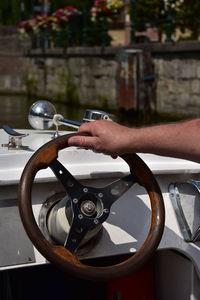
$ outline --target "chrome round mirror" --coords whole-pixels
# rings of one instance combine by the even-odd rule
[[[53,124],[53,117],[56,113],[56,110],[53,104],[48,101],[44,100],[40,100],[32,104],[29,111],[28,120],[30,124],[34,129],[38,129],[40,130],[44,129],[46,130],[50,128]]]

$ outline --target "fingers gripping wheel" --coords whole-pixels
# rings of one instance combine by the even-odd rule
[[[76,134],[68,134],[51,141],[36,151],[27,164],[22,175],[19,187],[19,209],[22,221],[28,235],[35,246],[45,258],[56,265],[60,268],[75,276],[91,280],[103,280],[114,279],[126,276],[136,271],[145,264],[157,248],[163,233],[164,223],[164,206],[161,192],[155,179],[148,167],[136,154],[127,155],[121,156],[128,164],[130,168],[130,175],[124,177],[101,189],[83,186],[66,170],[62,164],[57,161],[58,151],[64,148],[68,147],[68,141],[69,137]],[[121,263],[115,265],[103,267],[95,267],[82,264],[77,257],[76,252],[89,230],[94,230],[107,219],[112,204],[128,189],[133,185],[136,181],[145,187],[150,197],[151,207],[152,212],[150,229],[146,239],[140,249],[130,258]],[[72,219],[70,229],[63,246],[58,246],[51,243],[47,240],[41,232],[36,222],[33,214],[31,197],[33,181],[38,171],[47,167],[51,168],[56,176],[63,186],[70,198],[72,211]]]

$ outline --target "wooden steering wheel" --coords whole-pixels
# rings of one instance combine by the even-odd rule
[[[115,279],[132,274],[144,265],[149,259],[157,248],[163,233],[165,215],[162,195],[159,187],[154,177],[149,169],[137,154],[130,154],[121,156],[128,164],[130,168],[130,174],[110,184],[103,188],[96,188],[84,186],[71,175],[57,159],[58,151],[67,147],[69,137],[80,134],[76,133],[61,136],[56,139],[51,141],[44,145],[34,153],[25,167],[19,185],[19,209],[22,221],[29,238],[41,254],[49,261],[58,267],[74,276],[91,280],[106,280]],[[111,266],[96,267],[83,264],[76,255],[76,251],[87,232],[105,221],[108,217],[111,205],[126,191],[135,183],[138,183],[145,187],[150,198],[151,206],[151,225],[146,239],[138,251],[125,261]],[[63,246],[53,245],[44,237],[37,224],[33,215],[31,195],[33,182],[36,174],[39,170],[47,167],[51,168],[58,179],[62,184],[70,199],[74,217],[72,221],[70,230]],[[89,200],[89,204],[85,205],[85,199]],[[96,210],[96,206],[100,207],[100,212]]]

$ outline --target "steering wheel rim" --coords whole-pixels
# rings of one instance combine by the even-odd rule
[[[140,157],[136,154],[127,154],[120,157],[130,166],[130,173],[133,173],[138,179],[141,185],[145,187],[150,199],[152,212],[151,219],[151,223],[148,235],[142,245],[133,256],[122,262],[111,266],[97,267],[86,265],[80,262],[75,254],[62,246],[53,245],[44,237],[35,220],[32,208],[32,201],[31,197],[33,181],[38,171],[41,169],[47,168],[51,162],[57,158],[59,150],[69,147],[68,140],[71,136],[78,135],[85,135],[78,133],[73,133],[58,137],[58,138],[49,142],[36,151],[30,159],[25,167],[20,180],[18,194],[18,203],[21,219],[28,236],[33,244],[46,259],[58,267],[74,276],[90,280],[106,280],[115,279],[130,275],[139,269],[150,259],[157,248],[161,239],[164,228],[165,214],[162,194],[155,178],[150,170]]]

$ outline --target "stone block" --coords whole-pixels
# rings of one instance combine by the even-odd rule
[[[187,79],[189,80],[187,80],[180,78],[175,81],[176,94],[178,95],[182,94],[186,94],[191,93],[191,84],[192,80]]]
[[[184,107],[188,106],[191,100],[191,94],[187,93],[189,94],[181,94],[178,99],[178,104],[179,102],[180,106],[184,106]]]
[[[200,94],[200,79],[193,79],[191,82],[191,93],[194,94]]]
[[[180,71],[180,60],[176,59],[168,60],[170,59],[156,59],[154,60],[155,68],[155,72],[159,77],[168,78],[175,78],[179,77]]]
[[[197,67],[197,78],[200,78],[200,62],[198,62]]]
[[[181,71],[181,75],[180,77],[185,79],[189,79],[196,78],[197,74],[196,62],[192,59],[190,60],[186,60],[182,62]]]

